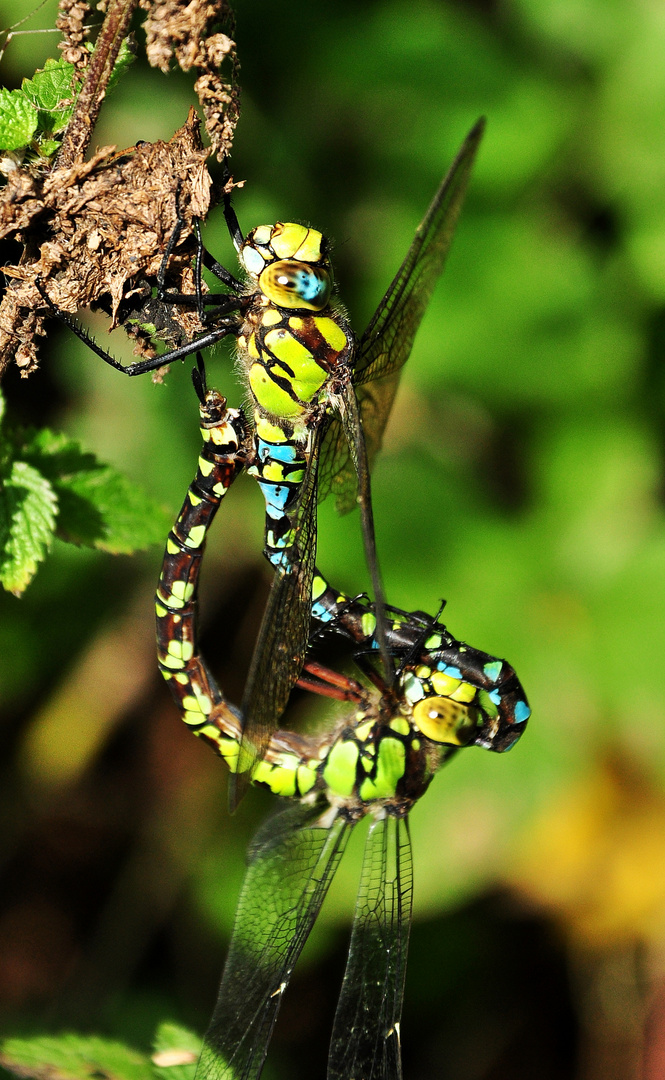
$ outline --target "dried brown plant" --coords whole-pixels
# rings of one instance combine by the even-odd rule
[[[59,0],[56,27],[62,34],[62,41],[57,45],[62,53],[63,59],[72,64],[80,74],[87,68],[91,54],[85,44],[89,31],[84,25],[85,20],[90,14],[90,7],[85,0]]]
[[[230,13],[226,1],[181,3],[140,1],[149,11],[146,27],[150,63],[165,70],[172,55],[182,67],[202,70],[197,83],[213,147],[203,148],[195,110],[169,142],[143,143],[117,154],[114,147],[99,148],[88,161],[83,161],[110,72],[137,0],[111,0],[73,115],[54,166],[48,171],[13,170],[0,194],[0,238],[20,239],[25,248],[19,264],[3,268],[10,282],[0,307],[0,376],[13,357],[26,377],[38,362],[36,337],[43,336],[48,310],[40,290],[44,290],[54,306],[74,315],[79,308],[99,305],[109,312],[114,327],[150,296],[166,247],[178,220],[185,224],[168,264],[168,285],[177,291],[192,294],[192,219],[205,217],[210,205],[211,181],[206,162],[211,150],[222,156],[230,151],[237,115],[235,44],[221,32],[205,35]],[[61,11],[68,60],[80,49],[90,56],[82,43],[82,20],[87,10],[81,0],[62,0]],[[186,340],[202,327],[193,309],[169,309],[163,324]],[[215,69],[228,57],[232,65],[233,85],[223,82]],[[155,355],[139,330],[134,332],[141,355]]]
[[[226,0],[139,0],[140,5],[147,13],[145,28],[147,40],[146,50],[150,64],[167,72],[173,56],[183,72],[195,68],[201,71],[195,86],[204,115],[206,129],[216,156],[221,160],[229,153],[238,116],[238,93],[237,82],[238,64],[234,40],[216,28],[222,25],[232,28],[233,19]],[[218,74],[223,62],[229,59],[231,79],[227,82]]]

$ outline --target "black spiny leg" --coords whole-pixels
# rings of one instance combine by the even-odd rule
[[[191,342],[153,358],[127,365],[123,365],[110,353],[102,348],[71,316],[54,305],[40,282],[35,280],[35,285],[52,315],[57,318],[65,325],[98,356],[113,368],[131,377],[156,370],[176,360],[183,359],[201,349],[214,345],[228,335],[237,335],[239,328],[239,319],[225,318],[221,324]],[[229,312],[238,308],[242,301],[236,297],[229,297],[227,308]],[[226,317],[226,309],[221,314]]]

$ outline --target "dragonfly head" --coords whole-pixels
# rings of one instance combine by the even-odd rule
[[[320,232],[299,224],[278,222],[273,226],[259,226],[249,233],[239,251],[240,263],[253,281],[270,301],[280,307],[296,310],[322,311],[329,302],[333,280],[326,239]]]
[[[438,744],[457,746],[466,746],[474,737],[478,728],[478,709],[454,701],[447,697],[430,694],[414,704],[412,715],[414,724],[423,735]]]

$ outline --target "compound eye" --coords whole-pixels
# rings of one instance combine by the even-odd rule
[[[284,260],[269,264],[260,275],[258,284],[260,289],[269,300],[278,306],[293,309],[302,309],[320,311],[328,305],[332,286],[332,280],[330,272],[322,268],[293,260]]]
[[[467,744],[475,732],[477,724],[477,710],[471,706],[453,701],[449,698],[432,696],[421,700],[413,706],[413,721],[423,735],[435,742],[455,746],[462,746]]]

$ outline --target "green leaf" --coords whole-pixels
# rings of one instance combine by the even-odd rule
[[[22,80],[22,91],[37,109],[47,112],[52,112],[61,108],[63,100],[69,100],[72,96],[72,82],[75,69],[73,65],[63,60],[48,59],[43,69],[36,72],[31,80],[26,79]]]
[[[169,518],[164,509],[137,486],[111,467],[99,462],[94,455],[83,450],[77,442],[45,429],[35,434],[23,453],[50,481],[58,497],[59,507],[57,534],[63,540],[116,554],[130,554],[164,540],[169,528]]]
[[[58,60],[48,59],[43,70],[36,72],[31,80],[23,79],[22,90],[26,97],[39,112],[38,120],[40,130],[51,134],[64,130],[71,117],[79,87],[74,79],[75,67],[62,59]]]
[[[33,138],[38,126],[38,113],[36,109],[20,90],[9,91],[0,87],[0,147],[6,150],[16,150],[28,145]]]
[[[201,1039],[189,1030],[169,1022],[164,1022],[158,1028],[154,1042],[154,1051],[151,1059],[154,1067],[154,1076],[160,1080],[193,1080],[201,1048]]]
[[[135,54],[128,44],[128,39],[124,39],[122,43],[115,63],[109,79],[107,92],[111,92],[115,87],[120,79],[124,74],[135,59]]]
[[[42,158],[51,158],[58,150],[61,144],[61,140],[47,138],[45,139],[40,139],[39,144],[39,152]]]
[[[58,502],[56,495],[49,481],[40,471],[24,461],[16,460],[10,463],[0,491],[0,581],[6,589],[19,596],[27,586],[50,547],[55,526]]]
[[[8,1039],[3,1043],[0,1053],[0,1065],[16,1075],[37,1080],[88,1080],[92,1077],[102,1077],[106,1080],[153,1080],[154,1070],[147,1056],[121,1044],[96,1037],[87,1037],[71,1034],[65,1034],[58,1036],[40,1036],[30,1039]]]

